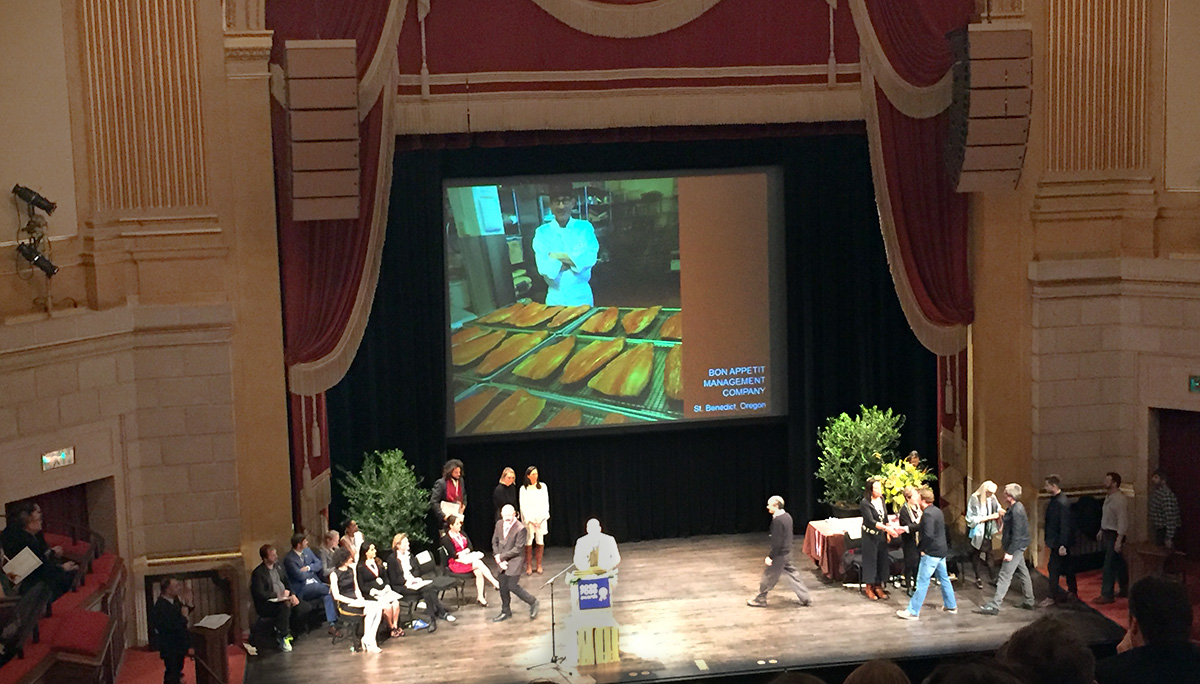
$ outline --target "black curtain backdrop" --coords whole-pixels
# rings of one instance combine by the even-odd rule
[[[753,139],[739,129],[726,139],[686,140],[643,132],[625,142],[482,147],[398,150],[379,286],[364,339],[347,377],[327,394],[334,482],[331,523],[341,524],[341,469],[357,470],[365,452],[399,447],[429,487],[449,457],[463,460],[468,501],[466,532],[483,549],[489,544],[493,517],[491,495],[503,467],[537,466],[551,493],[550,545],[571,545],[592,516],[620,541],[766,530],[766,497],[783,494],[800,532],[808,520],[829,514],[816,479],[816,434],[828,416],[856,411],[859,404],[891,407],[907,416],[900,450],[916,449],[932,460],[936,443],[936,360],[913,336],[900,309],[886,263],[873,192],[865,134],[796,132]],[[782,418],[546,437],[447,441],[446,330],[442,200],[442,179],[537,174],[724,168],[775,165],[783,168],[787,299],[788,415]]]

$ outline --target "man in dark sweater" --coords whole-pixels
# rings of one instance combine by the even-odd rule
[[[155,638],[155,644],[164,663],[164,684],[180,684],[184,662],[189,649],[188,616],[194,608],[190,603],[191,599],[190,589],[176,578],[166,577],[160,581],[160,594],[149,612],[148,621]]]
[[[1051,594],[1038,605],[1047,608],[1057,602],[1066,602],[1077,598],[1077,585],[1073,562],[1070,552],[1074,539],[1074,530],[1068,497],[1061,489],[1061,481],[1059,476],[1051,474],[1045,480],[1045,491],[1051,495],[1045,514],[1045,545],[1048,556],[1047,568]],[[1059,576],[1066,576],[1067,592],[1063,593],[1059,584]]]
[[[1004,498],[1008,508],[1003,519],[1002,544],[1004,552],[1003,562],[998,576],[996,591],[992,599],[975,612],[986,615],[997,615],[1001,604],[1015,575],[1020,577],[1024,599],[1020,607],[1029,610],[1036,608],[1031,577],[1024,558],[1024,553],[1031,540],[1027,514],[1021,501],[1022,487],[1016,483],[1010,483],[1004,487]]]
[[[785,575],[801,606],[809,606],[812,602],[810,594],[800,577],[798,570],[793,565],[791,555],[793,543],[793,519],[784,509],[784,499],[779,496],[771,496],[767,503],[767,510],[772,516],[770,531],[771,546],[765,561],[765,566],[757,596],[746,603],[753,607],[765,607],[767,594],[777,583],[781,575]]]
[[[1095,675],[1098,684],[1142,684],[1146,682],[1158,682],[1174,684],[1195,684],[1200,682],[1200,648],[1189,642],[1193,613],[1187,590],[1179,583],[1156,576],[1148,576],[1135,583],[1129,593],[1130,624],[1125,638],[1117,648],[1118,654],[1097,663]]]
[[[908,607],[897,611],[898,618],[917,620],[932,577],[936,574],[942,592],[943,606],[942,610],[956,615],[957,611],[956,600],[947,570],[946,559],[949,549],[944,516],[941,510],[933,504],[935,498],[932,489],[922,488],[919,493],[919,504],[922,510],[917,533],[918,539],[917,548],[920,554],[916,585]]]
[[[302,603],[287,587],[287,577],[282,564],[278,562],[278,553],[272,545],[263,545],[260,549],[261,564],[251,573],[251,596],[257,615],[261,618],[270,620],[280,648],[284,652],[292,652],[292,639],[289,623],[294,611],[302,611],[306,613],[312,607]]]

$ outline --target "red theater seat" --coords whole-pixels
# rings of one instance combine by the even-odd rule
[[[24,658],[14,658],[0,668],[0,684],[20,684],[27,681],[34,681],[52,664],[53,659],[50,647],[44,641],[40,644],[28,644],[24,650]]]
[[[62,621],[52,638],[43,637],[43,642],[49,645],[52,650],[81,656],[92,659],[97,659],[102,655],[107,645],[109,635],[111,618],[106,614],[93,611],[78,611],[65,616],[50,619],[56,621]]]

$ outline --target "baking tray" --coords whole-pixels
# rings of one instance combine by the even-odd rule
[[[456,367],[452,365],[454,372],[454,379],[469,383],[486,382],[505,372],[527,356],[538,351],[548,344],[560,340],[558,336],[551,334],[535,347],[486,375],[477,374],[474,369],[478,367],[492,350],[482,355],[468,366]],[[515,334],[542,332],[534,330],[524,330],[520,333],[515,333],[511,330],[489,325],[479,325],[482,329],[497,330],[502,329],[509,333],[493,350],[503,344]]]
[[[535,389],[495,383],[482,383],[472,387],[460,396],[456,397],[455,402],[459,401],[487,388],[495,388],[500,390],[494,398],[456,435],[466,435],[477,434],[473,431],[499,404],[519,389],[524,389],[531,394],[547,400],[542,412],[524,432],[541,429],[561,410],[568,408],[579,408],[582,413],[581,423],[578,428],[600,425],[607,414],[618,413],[627,417],[629,421],[624,424],[651,422],[662,419],[655,416],[617,406],[608,406],[578,403],[567,398],[561,397]],[[552,428],[556,429],[577,429],[575,428]]]
[[[575,319],[557,328],[551,328],[549,324],[553,317],[547,319],[537,325],[526,327],[520,327],[510,324],[505,321],[490,323],[480,323],[479,326],[485,326],[512,331],[528,332],[533,331],[546,331],[555,334],[578,323],[585,318],[598,307],[593,307]],[[474,325],[474,320],[462,323],[464,327]],[[527,305],[530,301],[522,300]]]
[[[658,420],[674,420],[682,417],[682,402],[670,400],[665,396],[662,377],[667,353],[677,343],[627,338],[625,348],[622,353],[627,352],[632,344],[649,344],[655,347],[650,382],[638,397],[613,397],[594,390],[586,385],[594,373],[578,383],[566,385],[558,381],[569,358],[545,380],[535,381],[513,375],[510,366],[493,378],[495,383],[515,387],[522,387],[545,396],[557,398],[575,405],[601,408],[612,407],[619,412],[629,412]],[[601,336],[577,334],[574,354],[592,342],[613,340],[613,336]]]

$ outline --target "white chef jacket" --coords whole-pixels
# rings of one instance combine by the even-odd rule
[[[597,260],[599,247],[592,224],[588,221],[570,218],[565,226],[560,226],[556,219],[539,226],[535,233],[533,244],[537,269],[549,286],[545,304],[549,306],[562,306],[593,305],[594,301],[590,283],[591,271]],[[567,254],[576,265],[572,268],[549,256],[552,252],[562,252]]]

